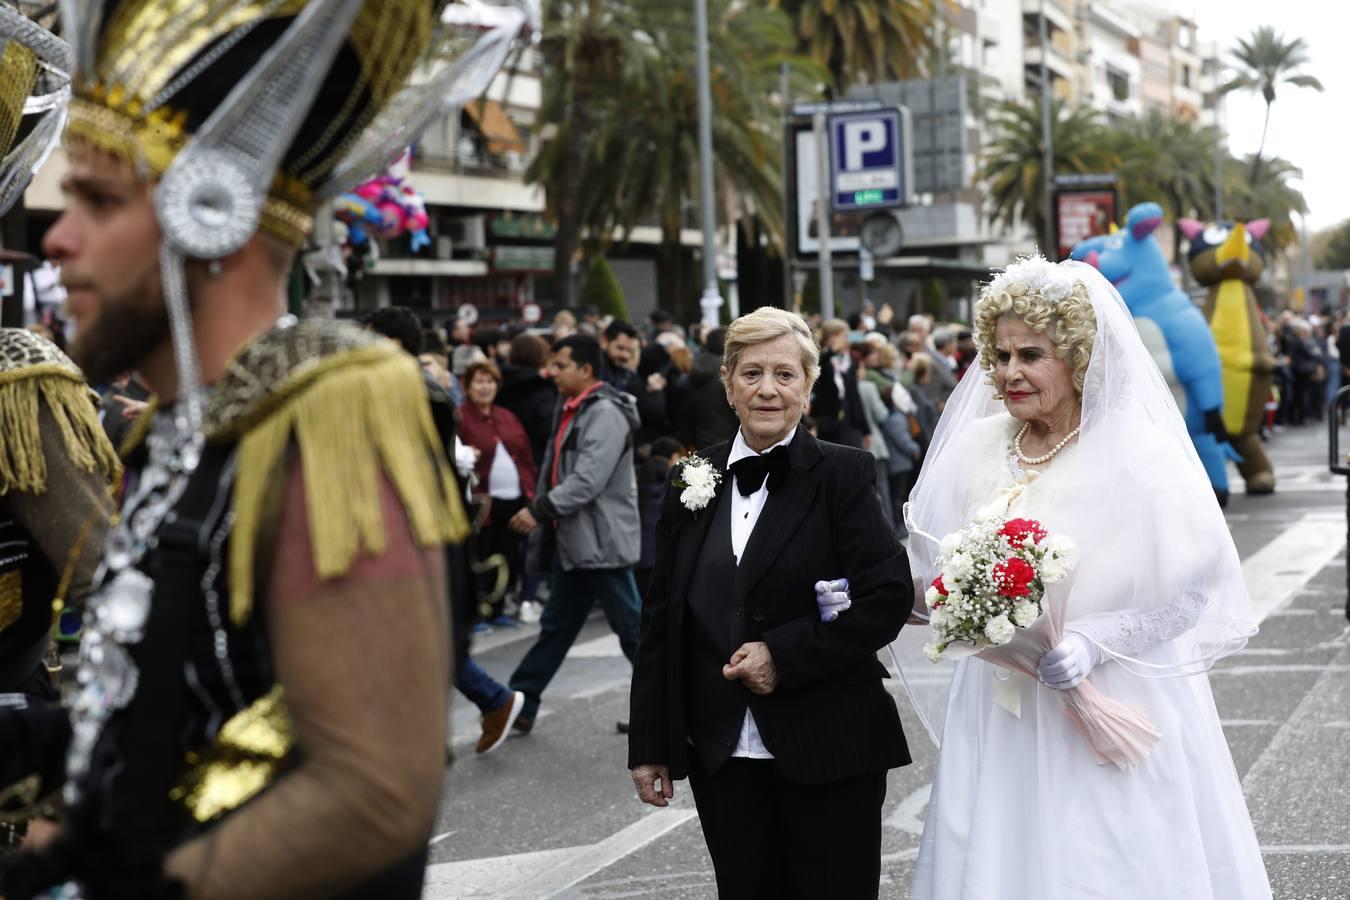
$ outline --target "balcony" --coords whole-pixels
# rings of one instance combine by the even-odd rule
[[[1060,53],[1053,50],[1044,55],[1046,69],[1050,72],[1052,79],[1070,79],[1074,76],[1073,69],[1066,57]],[[1024,54],[1024,67],[1039,76],[1042,59],[1042,49],[1038,46],[1027,45]]]
[[[1057,0],[1023,0],[1021,5],[1023,16],[1034,23],[1036,17],[1040,15],[1043,7],[1048,27],[1052,30],[1056,29],[1065,32],[1070,32],[1074,24],[1071,16]]]

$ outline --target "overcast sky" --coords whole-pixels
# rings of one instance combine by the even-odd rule
[[[1324,92],[1285,86],[1277,91],[1265,153],[1281,156],[1303,169],[1304,179],[1301,187],[1309,206],[1308,226],[1317,231],[1350,218],[1350,4],[1342,0],[1178,0],[1175,7],[1180,12],[1193,11],[1201,42],[1213,40],[1230,49],[1240,36],[1247,36],[1256,26],[1270,24],[1286,34],[1300,36],[1308,43],[1310,64],[1303,69],[1323,82]],[[1234,94],[1227,101],[1230,148],[1237,155],[1254,153],[1260,143],[1265,104],[1258,95]]]

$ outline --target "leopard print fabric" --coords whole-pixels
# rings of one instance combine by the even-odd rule
[[[355,362],[370,355],[382,355],[402,352],[392,341],[350,323],[331,320],[307,319],[290,326],[273,329],[255,340],[237,355],[211,394],[205,414],[204,430],[210,440],[223,440],[237,438],[303,390],[329,366],[340,365],[345,355]]]
[[[66,370],[72,375],[80,378],[80,371],[64,353],[49,341],[31,332],[21,329],[5,328],[0,330],[0,376],[37,366],[49,366],[54,365]]]

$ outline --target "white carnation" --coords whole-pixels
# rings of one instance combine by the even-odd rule
[[[940,554],[944,559],[949,558],[960,550],[962,536],[959,532],[948,535],[941,540],[940,545]]]
[[[1032,624],[1039,618],[1040,612],[1036,604],[1032,603],[1019,603],[1015,605],[1013,613],[1013,622],[1020,627],[1028,627]]]
[[[951,555],[943,569],[942,574],[944,585],[948,585],[950,590],[950,585],[966,581],[973,572],[974,562],[970,556],[961,551]]]
[[[684,473],[687,484],[691,487],[704,488],[712,485],[713,481],[712,471],[708,466],[689,466]]]
[[[1076,546],[1070,537],[1062,534],[1053,534],[1046,539],[1045,548],[1048,552],[1061,556],[1072,556],[1076,554]]]
[[[681,492],[680,501],[685,507],[692,510],[700,510],[706,507],[714,497],[715,491],[714,486],[710,484],[699,485],[691,484]]]
[[[1047,555],[1041,565],[1041,578],[1044,583],[1053,583],[1063,580],[1069,574],[1069,567],[1062,558]]]
[[[1015,634],[1015,627],[1003,613],[989,620],[984,629],[985,636],[995,645],[1007,644]]]
[[[944,628],[948,625],[949,613],[944,605],[932,609],[930,616],[930,624],[932,628],[937,629]]]
[[[942,648],[936,644],[925,644],[922,651],[929,661],[935,663],[939,662],[941,658]]]
[[[1044,545],[1045,553],[1041,567],[1042,580],[1048,584],[1065,579],[1072,571],[1077,562],[1077,548],[1071,539],[1063,535],[1056,534],[1049,537]]]

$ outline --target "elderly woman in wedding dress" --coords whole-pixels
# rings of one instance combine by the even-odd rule
[[[1036,678],[1009,672],[976,657],[932,665],[917,652],[927,628],[906,629],[896,647],[912,698],[941,748],[911,896],[916,900],[1076,900],[1084,898],[1235,900],[1271,897],[1264,866],[1205,672],[1215,661],[1240,649],[1255,630],[1235,548],[1171,395],[1143,345],[1117,292],[1096,270],[1082,264],[1029,259],[1014,264],[987,286],[975,308],[980,372],[966,378],[948,403],[908,510],[910,560],[916,577],[934,578],[939,541],[981,513],[1034,518],[1077,543],[1080,557],[1069,592],[1064,640],[1040,659]],[[1067,714],[1059,692],[1089,679],[1102,694],[1143,711],[1160,736],[1141,762],[1125,768],[1103,763]]]

